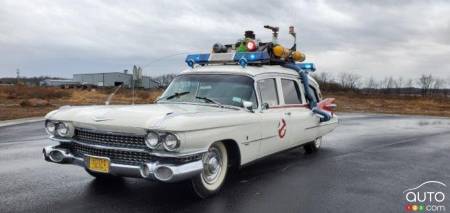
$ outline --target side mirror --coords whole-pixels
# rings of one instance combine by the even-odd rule
[[[263,103],[262,106],[262,110],[270,109],[269,108],[269,104],[267,103]]]
[[[253,112],[253,103],[249,101],[243,101],[242,103],[244,108],[252,112]]]

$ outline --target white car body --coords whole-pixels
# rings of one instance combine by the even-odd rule
[[[199,173],[199,169],[202,169],[201,154],[207,152],[212,143],[219,141],[232,144],[237,149],[238,165],[242,166],[265,156],[305,144],[323,136],[337,127],[338,119],[335,113],[328,122],[319,122],[320,118],[309,109],[306,103],[304,88],[297,72],[280,66],[250,66],[243,68],[237,65],[212,65],[185,70],[179,75],[213,74],[236,75],[243,75],[254,79],[258,105],[255,109],[220,107],[213,104],[201,103],[162,103],[138,105],[67,106],[51,112],[46,115],[46,120],[69,122],[72,128],[83,129],[104,134],[118,134],[144,136],[148,131],[169,132],[175,134],[180,142],[180,146],[175,153],[162,150],[147,150],[148,155],[158,157],[158,160],[134,165],[127,165],[114,162],[112,158],[110,173],[121,176],[150,178],[148,176],[153,174],[152,179],[168,182],[176,181],[188,178]],[[258,80],[272,78],[276,81],[279,105],[263,109],[257,85]],[[285,104],[281,82],[281,79],[290,79],[296,81],[301,93],[302,104]],[[51,151],[62,150],[63,157],[61,163],[65,162],[82,166],[87,166],[85,158],[73,154],[70,149],[64,147],[53,146],[44,148],[44,154],[47,160],[56,162],[60,159],[51,159]],[[190,163],[174,165],[164,162],[164,158],[186,158],[194,155],[195,161]],[[159,177],[155,174],[160,164],[172,169],[173,177]],[[78,142],[71,138],[50,137],[64,145]],[[319,85],[310,77],[310,84],[315,90],[319,99],[321,99]],[[84,144],[93,149],[98,148],[105,149],[100,145],[94,145]],[[123,147],[118,150],[127,151]],[[110,150],[115,147],[105,147]]]

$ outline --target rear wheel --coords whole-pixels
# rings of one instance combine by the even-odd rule
[[[215,194],[219,192],[225,181],[228,169],[228,155],[227,150],[225,146],[222,142],[217,142],[212,144],[208,151],[203,158],[203,170],[201,174],[196,177],[192,178],[192,185],[194,190],[198,196],[202,198],[206,198]]]
[[[322,137],[318,137],[320,138],[317,138],[313,141],[305,144],[303,147],[305,151],[306,154],[310,154],[316,152],[320,149],[322,141]]]

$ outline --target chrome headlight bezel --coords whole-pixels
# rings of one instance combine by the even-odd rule
[[[167,132],[161,132],[153,130],[147,130],[147,132],[144,137],[144,142],[148,149],[155,150],[171,152],[175,152],[179,151],[180,146],[180,142],[179,138],[175,133]],[[151,139],[152,141],[149,140]]]
[[[60,137],[68,137],[70,134],[70,128],[68,124],[69,123],[63,122],[59,122],[56,126],[55,135],[56,135]]]
[[[52,137],[59,138],[69,138],[73,137],[75,130],[74,132],[74,127],[71,122],[64,121],[46,120],[45,125],[46,132]]]
[[[178,151],[180,147],[180,141],[176,134],[170,133],[166,133],[162,139],[162,143],[165,150],[171,152]]]
[[[160,138],[158,133],[151,131],[149,131],[145,136],[145,138],[144,138],[146,146],[151,149],[156,149],[160,146],[161,142]],[[149,136],[153,137],[154,138],[149,138]],[[154,140],[155,138],[156,140],[156,141]]]
[[[46,120],[45,123],[45,129],[48,135],[53,136],[55,136],[56,130],[57,122],[52,121],[48,120]]]

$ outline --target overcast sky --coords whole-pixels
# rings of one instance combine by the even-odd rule
[[[245,30],[254,30],[257,37],[265,41],[270,40],[272,34],[263,28],[264,24],[276,25],[281,27],[280,37],[283,43],[290,47],[291,41],[287,33],[289,25],[295,25],[299,39],[299,47],[307,55],[307,61],[315,62],[319,70],[333,73],[344,72],[356,72],[367,78],[371,76],[380,79],[386,76],[418,77],[421,73],[429,73],[450,80],[450,1],[302,1],[298,0],[266,1],[256,0],[238,1],[138,1],[60,0],[56,1],[36,0],[27,1],[15,0],[0,0],[0,77],[15,76],[17,67],[24,76],[48,76],[71,77],[73,73],[112,72],[131,68],[133,64],[144,66],[144,74],[154,76],[167,73],[177,73],[186,67],[184,63],[185,52],[208,52],[214,42],[231,43],[242,37]]]

